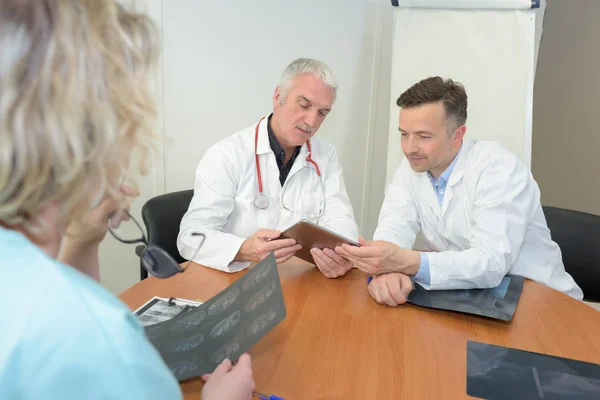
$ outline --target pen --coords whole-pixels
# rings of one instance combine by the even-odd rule
[[[283,398],[273,395],[266,395],[259,392],[253,391],[253,396],[254,396],[261,400],[284,400]]]

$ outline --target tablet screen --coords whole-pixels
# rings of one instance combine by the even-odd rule
[[[281,238],[294,238],[303,248],[294,255],[313,264],[315,263],[310,251],[314,247],[321,249],[329,248],[332,249],[343,244],[348,244],[356,246],[361,246],[356,242],[351,240],[328,229],[306,220],[301,220],[282,232]]]

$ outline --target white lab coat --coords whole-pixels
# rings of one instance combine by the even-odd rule
[[[194,195],[187,212],[181,222],[177,243],[181,256],[187,259],[193,258],[201,238],[191,236],[192,231],[206,234],[205,242],[193,261],[210,267],[228,272],[236,272],[249,266],[250,262],[232,262],[244,240],[261,228],[283,230],[302,219],[307,219],[317,223],[352,240],[357,240],[359,234],[352,207],[345,188],[341,167],[338,160],[335,148],[324,140],[316,136],[311,139],[312,158],[318,165],[322,175],[325,199],[323,215],[317,218],[323,197],[323,190],[314,166],[306,161],[308,150],[306,144],[303,145],[284,184],[284,191],[279,180],[279,169],[268,139],[267,117],[260,124],[257,151],[259,157],[264,193],[269,199],[269,206],[265,209],[259,209],[253,204],[258,192],[258,185],[255,160],[255,124],[217,143],[206,151],[196,170]],[[281,206],[283,200],[290,212]]]
[[[564,268],[560,248],[551,239],[540,202],[540,191],[529,170],[517,157],[494,142],[464,141],[462,150],[449,179],[441,208],[438,202],[433,186],[426,173],[414,172],[407,161],[403,161],[387,189],[374,239],[392,242],[404,248],[411,248],[420,230],[429,259],[431,280],[430,289],[450,289],[489,288],[498,286],[505,274],[510,273],[532,279],[581,300],[584,294]]]

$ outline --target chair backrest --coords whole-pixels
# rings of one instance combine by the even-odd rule
[[[600,301],[600,216],[572,210],[543,206],[543,209],[552,238],[560,246],[566,271],[571,275],[583,291],[585,301]]]
[[[142,218],[145,225],[148,237],[148,241],[161,247],[179,263],[185,261],[181,256],[177,248],[177,237],[179,233],[180,225],[182,218],[187,211],[193,195],[193,190],[185,190],[157,196],[148,200],[142,208]],[[147,271],[141,267],[141,279],[147,278]]]

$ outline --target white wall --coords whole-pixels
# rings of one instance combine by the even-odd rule
[[[165,127],[167,135],[174,140],[167,144],[167,164],[166,171],[167,191],[192,188],[194,169],[205,150],[216,141],[257,122],[260,117],[271,111],[273,91],[285,66],[293,59],[301,56],[317,58],[329,64],[337,74],[340,84],[338,99],[318,134],[335,144],[343,167],[350,197],[360,218],[362,210],[362,199],[371,95],[374,43],[373,35],[376,6],[374,1],[310,0],[299,2],[275,0],[262,0],[251,2],[227,3],[212,1],[163,2]]]
[[[348,191],[358,220],[367,238],[372,235],[383,196],[385,177],[390,78],[391,18],[393,10],[388,0],[305,0],[301,2],[276,0],[259,0],[251,2],[228,2],[204,0],[167,1],[157,0],[131,0],[137,8],[147,10],[160,25],[163,39],[163,53],[159,72],[161,116],[165,136],[164,155],[157,157],[154,174],[141,182],[142,196],[134,204],[132,210],[137,216],[144,201],[157,194],[192,188],[195,168],[207,148],[219,140],[256,122],[261,116],[270,112],[273,91],[285,66],[296,57],[311,57],[325,61],[334,69],[340,82],[337,102],[318,133],[337,147]],[[133,255],[133,246],[118,244],[109,236],[101,248],[101,267],[102,283],[117,293],[138,281],[139,263]]]

